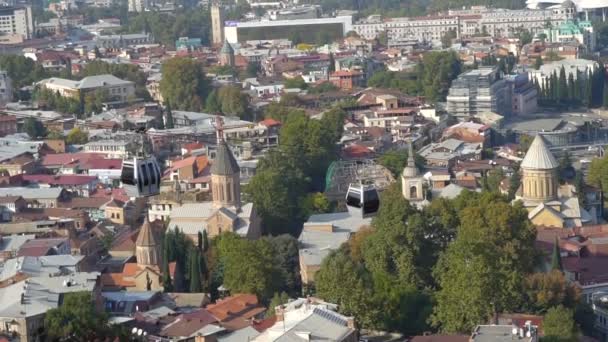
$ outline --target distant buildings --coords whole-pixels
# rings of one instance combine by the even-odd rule
[[[315,43],[320,35],[327,37],[329,41],[334,41],[344,37],[347,33],[353,29],[351,16],[343,16],[332,18],[324,18],[270,21],[228,22],[224,29],[224,38],[230,43],[240,43],[255,40],[267,40],[286,39],[295,40],[308,43]]]
[[[148,0],[128,0],[128,8],[129,12],[144,12],[149,6]]]
[[[447,111],[451,114],[459,118],[465,118],[487,112],[494,112],[506,116],[510,115],[512,111],[511,88],[507,81],[501,77],[500,70],[496,67],[481,67],[481,68],[469,71],[458,76],[458,78],[452,82],[447,98]]]
[[[568,21],[558,26],[547,28],[544,31],[547,41],[553,43],[566,43],[574,41],[584,45],[587,52],[593,52],[596,48],[596,35],[594,31],[592,23],[588,21],[582,21],[578,22]]]
[[[11,78],[8,75],[6,71],[0,71],[0,104],[4,104],[13,100],[13,86]],[[0,126],[0,131],[1,133],[2,129]]]
[[[377,38],[381,32],[387,32],[390,38],[413,38],[419,40],[438,41],[447,33],[453,33],[456,38],[470,37],[482,34],[495,37],[506,37],[512,35],[515,31],[524,29],[534,34],[543,32],[545,25],[549,22],[554,28],[572,18],[573,14],[562,8],[535,10],[526,9],[520,10],[494,9],[481,6],[473,6],[468,9],[449,10],[447,15],[393,18],[383,20],[380,16],[372,16],[353,25],[353,30],[363,37],[369,39]]]

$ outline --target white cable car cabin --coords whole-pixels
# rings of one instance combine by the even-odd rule
[[[364,217],[369,217],[374,215],[378,211],[380,203],[378,193],[376,189],[373,185],[351,184],[347,192],[346,197],[346,205],[351,207],[356,208],[361,210]]]
[[[123,161],[121,173],[121,181],[128,196],[137,198],[142,197],[154,196],[160,194],[161,172],[155,157],[149,157],[147,158],[135,158]]]

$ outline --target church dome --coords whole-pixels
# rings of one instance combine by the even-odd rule
[[[545,140],[541,134],[537,134],[522,162],[520,166],[524,169],[543,170],[556,169],[559,165],[555,158],[547,146]]]
[[[157,243],[156,238],[153,231],[150,223],[147,217],[146,216],[144,223],[141,228],[138,235],[136,242],[136,246],[141,246],[143,247],[148,246],[157,246]]]

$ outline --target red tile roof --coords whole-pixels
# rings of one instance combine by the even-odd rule
[[[251,294],[237,294],[218,301],[214,304],[210,304],[205,308],[218,319],[222,324],[222,325],[230,329],[235,330],[248,326],[250,324],[249,320],[255,317],[266,310],[266,308],[259,304],[257,297]]]
[[[89,159],[83,162],[80,166],[83,170],[100,169],[121,169],[122,165],[122,159],[98,159],[92,158],[94,159]]]
[[[196,166],[196,174],[201,173],[209,166],[209,159],[205,156],[192,156],[187,158],[173,162],[171,169],[173,171],[180,169],[184,167],[189,167]]]
[[[53,175],[40,174],[36,175],[24,175],[23,180],[28,182],[45,184],[52,185],[63,186],[67,186],[86,185],[91,183],[97,179],[97,176],[79,175]]]
[[[31,256],[36,257],[48,255],[51,249],[67,241],[67,239],[63,238],[50,238],[48,239],[34,239],[26,241],[21,247],[18,252],[18,256]]]
[[[122,273],[105,273],[101,275],[100,279],[102,287],[135,287],[135,280],[125,280]]]
[[[351,144],[343,149],[343,155],[348,158],[365,158],[370,156],[374,153],[373,152],[372,150],[364,146],[356,144]]]
[[[218,319],[206,309],[200,309],[192,312],[179,315],[175,321],[169,324],[161,331],[160,335],[172,337],[173,336],[189,336],[208,325],[214,323],[218,323]]]
[[[105,159],[106,155],[99,153],[87,153],[84,152],[80,153],[69,153],[49,154],[45,155],[42,159],[41,164],[46,167],[76,164],[83,161],[91,159]]]
[[[361,75],[361,73],[357,71],[347,71],[341,70],[339,71],[338,71],[331,73],[330,77],[344,77],[353,76],[357,76]]]
[[[280,126],[282,122],[269,118],[266,119],[259,122],[260,124],[265,126],[268,127]]]

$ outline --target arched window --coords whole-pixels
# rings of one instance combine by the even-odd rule
[[[415,186],[411,186],[410,189],[410,198],[417,198],[417,187]]]

